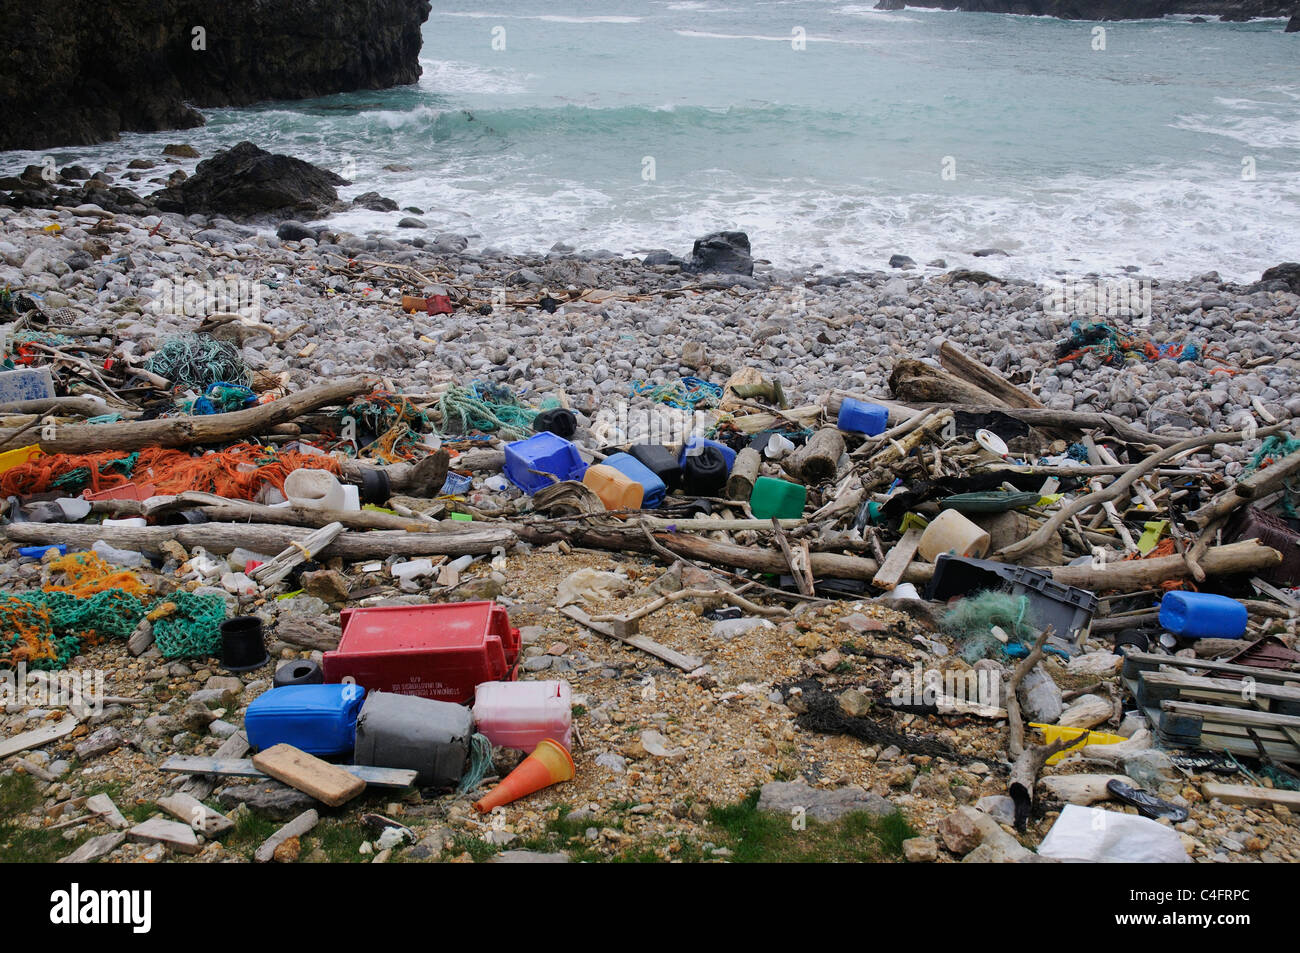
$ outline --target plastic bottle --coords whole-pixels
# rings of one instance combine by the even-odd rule
[[[227,562],[231,569],[240,572],[245,571],[249,561],[265,563],[269,561],[272,557],[242,548],[235,548],[227,557]]]
[[[143,565],[145,561],[144,555],[137,551],[118,549],[99,539],[92,545],[91,550],[107,562],[111,564],[128,568],[134,568]]]

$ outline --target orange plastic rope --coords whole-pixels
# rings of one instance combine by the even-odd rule
[[[329,455],[273,450],[246,443],[232,446],[224,450],[194,457],[177,450],[154,448],[141,449],[130,477],[108,465],[127,456],[118,450],[83,455],[49,454],[0,474],[0,494],[26,496],[54,490],[54,481],[76,469],[86,468],[90,475],[88,488],[93,492],[119,487],[129,482],[154,484],[156,494],[167,495],[192,490],[209,492],[231,499],[253,500],[265,483],[283,491],[284,480],[295,468],[324,469],[338,475],[341,471],[340,461]]]

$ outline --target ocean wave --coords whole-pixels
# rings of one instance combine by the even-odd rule
[[[1294,149],[1300,147],[1300,119],[1290,122],[1282,121],[1275,115],[1226,117],[1217,120],[1213,117],[1203,116],[1179,116],[1170,126],[1176,129],[1207,135],[1229,138],[1254,148],[1263,149]]]
[[[681,36],[696,39],[744,40],[789,43],[793,38],[791,34],[780,35],[736,34],[678,29],[673,32]],[[804,38],[810,43],[823,43],[862,46],[880,45],[880,41],[861,39],[850,39],[808,35]]]
[[[422,58],[420,62],[423,70],[419,85],[423,88],[439,94],[521,94],[529,89],[524,77],[512,72],[486,68],[463,62],[431,60]]]
[[[863,5],[851,4],[838,8],[837,12],[843,15],[865,17],[870,17],[885,22],[895,22],[918,23],[923,21],[915,18],[900,15],[901,11],[891,11],[875,9],[874,5]]]
[[[606,23],[617,24],[628,24],[642,22],[643,17],[626,15],[587,15],[531,14],[496,13],[476,11],[440,11],[442,16],[500,20],[513,19],[533,20],[557,23],[584,24]]]

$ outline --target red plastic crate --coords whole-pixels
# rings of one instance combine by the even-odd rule
[[[515,679],[520,643],[519,630],[510,626],[506,609],[494,602],[476,602],[384,607],[344,610],[341,614],[342,633],[338,649],[324,653],[323,676],[328,684],[351,680],[368,689],[406,694],[463,704],[473,698],[475,686],[486,681]]]
[[[156,486],[151,483],[138,484],[129,482],[110,489],[97,492],[83,491],[82,498],[88,501],[121,500],[144,501],[156,495]]]

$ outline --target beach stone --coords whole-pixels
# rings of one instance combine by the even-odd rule
[[[849,813],[864,812],[878,817],[894,813],[896,809],[888,800],[855,785],[830,790],[815,788],[796,782],[773,781],[762,786],[757,807],[760,811],[790,816],[796,808],[802,808],[808,816],[820,821],[834,821]]]
[[[1027,720],[1043,723],[1054,724],[1060,716],[1063,709],[1062,692],[1045,668],[1039,663],[1025,677],[1020,683],[1017,694],[1023,713]]]
[[[913,837],[902,841],[902,848],[905,860],[910,863],[931,863],[938,860],[938,845],[932,837]]]
[[[753,263],[749,238],[746,233],[738,231],[721,231],[708,234],[694,242],[691,258],[683,269],[694,273],[715,272],[753,276]]]
[[[317,233],[299,221],[293,220],[287,220],[279,224],[276,231],[277,237],[284,241],[300,241],[310,238],[315,238]]]
[[[125,743],[125,739],[117,729],[110,726],[106,726],[92,733],[74,746],[78,760],[86,761],[116,749]]]
[[[178,187],[154,193],[150,198],[165,211],[219,213],[239,218],[268,213],[289,215],[294,212],[308,212],[315,216],[338,201],[336,186],[348,184],[339,175],[290,156],[270,154],[247,140],[199,163],[194,174]]]
[[[309,795],[277,782],[255,782],[251,783],[226,785],[217,795],[218,803],[228,809],[236,808],[241,803],[247,805],[248,809],[275,819],[289,820],[316,806],[317,802]]]

